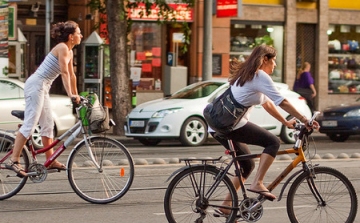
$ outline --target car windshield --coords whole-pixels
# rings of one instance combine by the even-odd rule
[[[22,88],[21,88],[15,84],[8,81],[1,80],[0,83],[0,90],[1,88],[0,95],[0,99],[10,99],[23,98],[24,93]]]
[[[177,92],[173,94],[170,98],[171,99],[193,99],[205,97],[209,95],[225,83],[219,82],[200,82],[188,86]]]

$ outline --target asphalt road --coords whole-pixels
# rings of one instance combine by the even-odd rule
[[[136,175],[130,191],[121,199],[111,204],[105,205],[98,205],[90,204],[78,197],[71,189],[65,172],[50,174],[45,182],[36,184],[29,181],[19,194],[7,200],[0,201],[0,222],[41,222],[63,223],[63,222],[92,222],[157,223],[166,223],[163,207],[163,199],[167,185],[166,180],[172,172],[184,165],[182,164],[152,164],[153,160],[160,158],[166,160],[176,157],[205,157],[222,155],[222,148],[217,144],[212,142],[202,147],[193,148],[183,147],[176,141],[164,142],[157,147],[145,147],[133,141],[124,140],[124,144],[129,148],[135,160],[144,159],[148,161],[148,165],[136,165]],[[351,155],[359,152],[359,137],[353,137],[344,143],[334,143],[322,136],[317,136],[315,140],[318,154],[322,157],[330,153],[334,154],[334,159],[321,158],[313,161],[321,165],[333,167],[343,172],[352,182],[360,195],[360,176],[358,171],[360,164],[360,158],[338,158],[339,154],[343,153]],[[286,200],[277,201],[264,203],[264,214],[259,223],[271,222],[284,223],[289,222],[286,212]],[[276,176],[290,161],[277,159],[272,166],[265,179],[267,183]],[[273,191],[275,195],[279,195],[280,186]],[[66,160],[66,154],[60,157],[61,162]],[[261,148],[251,148],[255,151],[261,151]],[[358,215],[355,222],[360,222],[360,218]],[[283,144],[282,148],[292,146]]]

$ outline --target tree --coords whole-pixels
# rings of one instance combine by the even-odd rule
[[[123,123],[126,121],[126,116],[131,110],[131,105],[130,96],[131,92],[129,88],[129,81],[130,76],[128,62],[127,36],[129,29],[130,31],[132,21],[128,17],[128,11],[137,7],[141,4],[145,4],[145,14],[147,15],[151,14],[151,8],[156,5],[159,9],[158,17],[164,19],[158,21],[159,23],[168,22],[177,22],[172,15],[174,11],[168,4],[166,0],[132,0],[128,1],[120,0],[90,0],[88,6],[93,10],[97,10],[102,14],[107,16],[106,21],[99,21],[102,22],[107,22],[110,53],[110,71],[112,90],[112,109],[113,119],[117,124],[114,128],[114,134],[119,135],[124,135]],[[190,32],[186,22],[184,24],[185,44],[182,50],[186,52],[190,37],[189,39]],[[175,0],[171,2],[175,2],[187,3],[192,8],[196,0]]]

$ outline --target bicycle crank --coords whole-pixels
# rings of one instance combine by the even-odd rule
[[[258,199],[254,198],[249,198],[242,200],[239,205],[239,212],[241,217],[247,222],[255,222],[261,219],[261,218],[263,214],[263,207],[261,203]]]
[[[36,183],[40,183],[44,181],[47,177],[47,169],[44,165],[40,164],[34,164],[34,163],[30,165],[28,169],[28,176],[32,182]]]

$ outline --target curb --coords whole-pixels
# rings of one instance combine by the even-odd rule
[[[139,158],[138,159],[134,159],[134,165],[138,166],[149,165],[156,165],[175,164],[180,164],[180,158],[151,158],[147,159]],[[360,159],[360,153],[354,153],[350,155],[349,155],[345,153],[340,153],[340,154],[336,156],[330,153],[327,153],[322,156],[318,154],[312,155],[311,160],[324,160],[328,161],[337,160],[345,160],[356,159]],[[278,156],[277,156],[274,162],[281,161],[287,161],[292,160],[295,158],[289,155],[280,155]],[[223,156],[221,160],[218,162],[223,162],[224,160],[232,158],[229,156]],[[206,159],[210,159],[213,157],[206,157]],[[195,164],[197,162],[200,163],[199,161],[194,161]],[[258,157],[255,161],[259,161]],[[188,157],[191,158],[195,158],[193,157]]]

